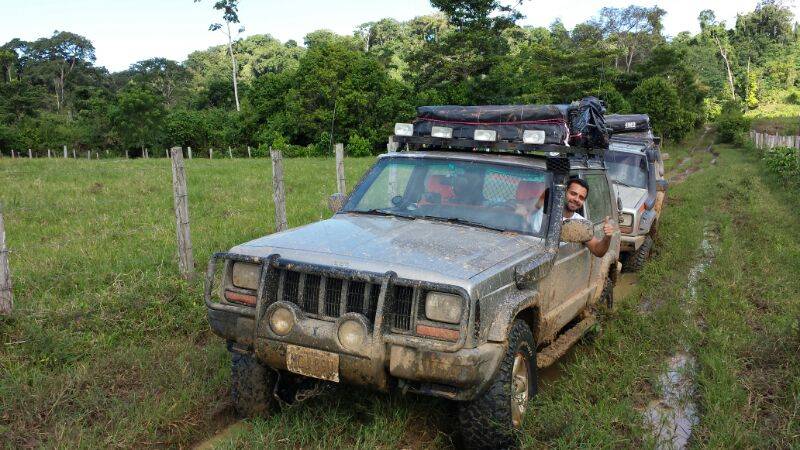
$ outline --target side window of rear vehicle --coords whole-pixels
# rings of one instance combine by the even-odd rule
[[[594,223],[598,223],[603,221],[605,217],[612,216],[609,187],[606,177],[601,174],[588,174],[584,176],[589,186],[589,193],[585,205],[585,209],[588,214],[588,219]]]

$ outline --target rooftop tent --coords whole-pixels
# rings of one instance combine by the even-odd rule
[[[645,132],[650,130],[650,120],[648,114],[614,114],[605,116],[606,124],[611,128],[613,133]]]
[[[414,135],[423,136],[430,136],[435,126],[451,128],[453,139],[473,139],[476,129],[487,129],[497,131],[497,141],[523,142],[523,133],[528,130],[540,130],[545,132],[544,144],[565,145],[604,148],[608,146],[609,132],[603,119],[604,109],[598,100],[591,96],[580,101],[567,105],[499,105],[465,106],[448,105],[440,106],[422,106],[417,108],[417,117],[414,123]]]

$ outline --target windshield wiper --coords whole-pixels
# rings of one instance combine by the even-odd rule
[[[426,215],[422,216],[416,216],[419,218],[459,224],[474,226],[503,232],[508,230],[507,229],[493,226],[478,222],[472,221],[466,219],[450,217],[443,217],[435,216]]]
[[[627,187],[633,188],[637,188],[642,189],[637,186],[632,185],[625,183],[621,181],[615,180],[614,183]]]
[[[400,217],[412,219],[416,218],[416,217],[395,212],[390,211],[386,209],[370,209],[368,210],[355,210],[343,211],[345,212],[358,213],[363,214]]]

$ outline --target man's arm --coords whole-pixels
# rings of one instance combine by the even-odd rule
[[[611,241],[611,238],[614,232],[614,226],[609,221],[609,217],[605,217],[603,228],[604,236],[601,240],[595,237],[585,243],[586,246],[593,255],[597,257],[603,257],[609,249]]]

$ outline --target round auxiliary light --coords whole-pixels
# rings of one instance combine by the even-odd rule
[[[291,311],[285,308],[281,307],[274,310],[270,316],[269,323],[272,330],[276,335],[285,336],[290,332],[294,324],[294,317]]]
[[[346,349],[351,350],[356,350],[364,345],[366,341],[367,335],[366,329],[364,327],[361,323],[355,320],[345,320],[340,325],[338,331],[338,337],[340,344]]]

